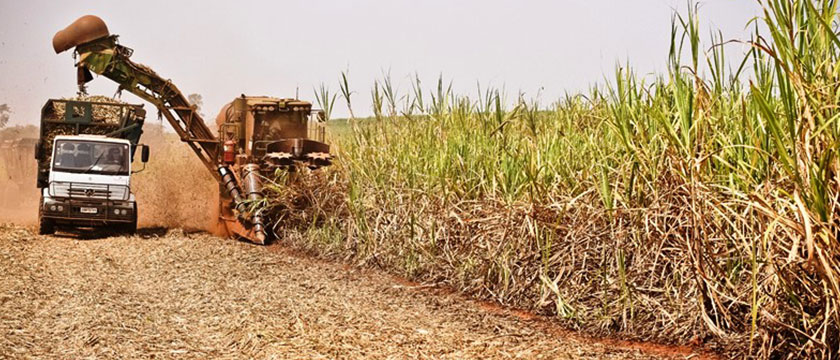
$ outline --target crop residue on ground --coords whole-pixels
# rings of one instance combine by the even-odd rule
[[[487,313],[455,296],[438,296],[417,288],[395,284],[386,276],[356,270],[199,233],[145,231],[141,236],[88,239],[37,236],[19,227],[1,227],[0,236],[0,305],[4,310],[0,315],[0,353],[10,356],[77,358],[87,357],[240,358],[519,358],[642,359],[653,358],[638,352],[552,336],[513,316]]]

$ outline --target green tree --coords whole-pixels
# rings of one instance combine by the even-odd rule
[[[0,104],[0,128],[2,128],[6,126],[10,117],[11,109],[7,104]]]

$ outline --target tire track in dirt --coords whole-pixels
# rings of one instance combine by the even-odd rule
[[[287,252],[219,238],[202,233],[187,234],[181,231],[147,230],[138,236],[83,240],[65,237],[43,237],[16,226],[0,226],[0,317],[0,358],[58,357],[185,358],[453,358],[646,359],[657,357],[636,350],[545,331],[538,323],[501,311],[488,311],[458,295],[398,283],[389,275],[316,260]]]

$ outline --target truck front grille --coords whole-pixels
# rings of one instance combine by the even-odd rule
[[[91,184],[83,183],[58,182],[52,182],[50,185],[50,196],[61,198],[84,199],[119,200],[128,200],[130,192],[129,187],[121,185]]]

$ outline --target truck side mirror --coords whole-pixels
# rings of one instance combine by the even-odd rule
[[[150,154],[150,150],[148,145],[142,145],[141,154],[141,160],[143,163],[147,163],[149,159]]]
[[[43,159],[43,153],[42,144],[43,144],[42,140],[38,140],[35,144],[34,155],[35,159],[39,161]]]

